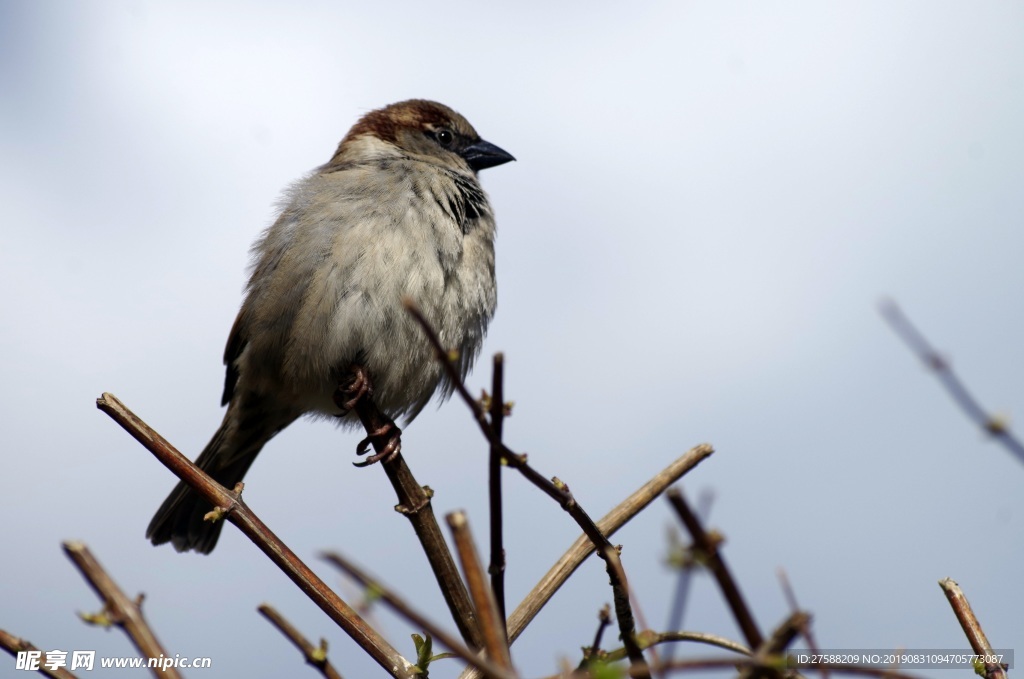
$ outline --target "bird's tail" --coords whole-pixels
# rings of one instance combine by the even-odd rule
[[[250,401],[243,408],[238,399],[230,404],[222,424],[194,463],[225,488],[231,489],[242,479],[264,445],[279,431],[296,419],[296,415],[275,412],[271,409],[257,407]],[[213,509],[212,505],[183,482],[179,482],[158,510],[147,528],[146,536],[155,545],[171,542],[178,552],[193,550],[204,554],[213,551],[225,521],[206,521],[203,517]]]

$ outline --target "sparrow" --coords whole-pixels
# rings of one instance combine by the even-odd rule
[[[478,178],[478,171],[515,160],[512,155],[481,138],[465,118],[441,103],[415,98],[366,113],[343,138],[331,159],[285,190],[278,217],[253,245],[251,271],[241,308],[229,335],[224,356],[226,375],[221,405],[228,405],[222,423],[195,463],[228,489],[241,481],[265,443],[299,417],[330,418],[345,426],[359,423],[354,413],[335,403],[333,395],[355,370],[368,377],[375,405],[387,416],[412,421],[436,393],[445,401],[453,389],[419,327],[402,304],[408,297],[431,323],[444,345],[456,349],[458,370],[464,377],[475,359],[496,306],[493,211]],[[210,552],[215,546],[224,522],[203,520],[214,507],[182,482],[175,487],[149,524],[146,535],[156,545],[171,542],[177,551]]]

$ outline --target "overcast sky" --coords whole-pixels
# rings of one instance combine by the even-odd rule
[[[254,611],[266,600],[312,638],[328,637],[338,668],[348,677],[379,676],[372,663],[233,527],[208,558],[150,546],[143,530],[175,479],[93,405],[99,393],[110,390],[188,455],[195,456],[219,424],[223,346],[241,299],[250,243],[271,220],[282,188],[329,158],[342,135],[364,112],[410,96],[438,99],[464,114],[484,137],[513,153],[519,161],[481,173],[498,218],[499,307],[471,388],[488,385],[490,354],[504,350],[514,408],[505,437],[543,473],[565,479],[590,515],[599,517],[690,446],[707,440],[718,450],[683,484],[690,494],[713,490],[712,524],[728,536],[725,553],[762,627],[771,628],[789,612],[774,573],[785,567],[802,605],[814,613],[819,645],[834,648],[967,648],[936,581],[948,575],[961,583],[995,646],[1024,648],[1020,564],[1024,558],[1024,466],[974,429],[878,316],[877,301],[891,295],[947,355],[987,408],[1008,415],[1024,413],[1024,322],[1024,5],[1016,2],[700,3],[521,3],[501,9],[470,3],[0,2],[0,313],[1,511],[5,527],[0,626],[46,649],[93,649],[105,657],[134,653],[123,635],[86,627],[73,615],[100,605],[59,549],[62,539],[84,539],[128,593],[147,592],[145,613],[172,654],[213,657],[214,670],[187,676],[313,676],[290,645]],[[340,549],[441,621],[445,613],[406,520],[393,511],[394,496],[381,470],[352,468],[357,434],[302,420],[271,441],[247,478],[246,500],[274,531],[347,598],[360,596],[316,557],[324,549]],[[463,405],[431,406],[406,430],[404,452],[418,479],[435,490],[435,511],[467,510],[479,544],[486,544],[486,450]],[[550,673],[592,640],[597,610],[612,597],[600,563],[588,563],[512,649],[518,666],[528,677]],[[508,472],[508,604],[513,608],[579,532],[556,505]],[[659,501],[615,538],[649,626],[664,629],[674,577],[664,566],[671,515]],[[683,627],[741,637],[709,578],[698,578]],[[405,624],[380,610],[374,620],[408,658],[414,655]],[[434,668],[438,678],[454,675],[452,662]]]

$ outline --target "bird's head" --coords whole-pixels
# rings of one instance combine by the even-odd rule
[[[513,156],[497,146],[482,139],[464,117],[446,106],[429,100],[415,99],[393,104],[367,113],[355,124],[341,142],[328,167],[342,165],[388,145],[404,154],[451,168],[467,168],[474,172],[515,160]]]

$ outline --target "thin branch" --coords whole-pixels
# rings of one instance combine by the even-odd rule
[[[777,574],[786,599],[790,607],[792,613],[797,613],[800,609],[793,589],[786,573],[784,569],[779,568]],[[813,634],[811,628],[810,619],[808,616],[801,630],[801,633],[807,641],[809,650],[815,655],[819,654],[819,647]],[[821,671],[823,679],[828,679],[829,675],[827,669]]]
[[[36,647],[26,640],[15,636],[1,629],[0,630],[0,646],[6,650],[17,659],[18,652],[31,653],[40,653],[38,672],[54,679],[76,679],[76,675],[69,671],[61,667],[51,670],[46,667],[47,659],[47,654]]]
[[[494,601],[493,592],[488,586],[466,517],[463,512],[453,512],[446,515],[447,522],[453,534],[454,541],[468,588],[475,605],[485,648],[489,657],[500,667],[509,670],[513,668],[505,635],[503,621]]]
[[[143,617],[141,609],[142,595],[134,600],[130,599],[102,567],[83,542],[69,541],[62,544],[65,553],[78,569],[103,602],[103,617],[105,622],[121,628],[144,657],[158,659],[166,658],[168,655]],[[174,679],[180,679],[180,675],[174,667],[156,667],[153,674]],[[82,618],[90,621],[89,615]]]
[[[810,614],[798,610],[792,612],[772,633],[755,653],[765,657],[775,656],[787,649],[794,640],[810,622],[811,618]]]
[[[626,590],[618,591],[617,587],[625,587],[625,579],[617,576],[616,566],[611,557],[613,551],[617,552],[607,538],[573,497],[567,485],[555,478],[550,481],[530,467],[525,456],[513,452],[498,439],[481,406],[469,393],[449,352],[445,350],[438,337],[422,313],[410,299],[406,298],[403,302],[406,308],[417,321],[433,348],[451,384],[469,408],[481,431],[492,447],[499,449],[507,465],[515,468],[532,483],[557,502],[578,524],[597,549],[597,553],[606,563],[606,569],[613,587],[613,593],[620,632],[624,640],[635,633],[635,623]],[[634,664],[634,674],[643,677],[645,662],[641,653],[631,659]],[[624,641],[630,651],[629,641]]]
[[[745,646],[727,638],[709,633],[680,631],[667,631],[656,635],[643,637],[645,647],[668,642],[679,642],[686,641],[705,644],[736,652],[742,655],[751,656],[752,652]]]
[[[402,300],[405,307],[421,327],[445,373],[455,390],[469,407],[479,428],[491,445],[499,448],[504,456],[514,455],[501,442],[492,428],[480,403],[470,395],[460,374],[453,362],[450,353],[441,343],[435,331],[417,306],[410,298],[406,297]]]
[[[1024,446],[1010,430],[1005,420],[987,413],[953,371],[948,361],[939,355],[924,336],[910,321],[895,302],[886,299],[880,306],[880,312],[889,325],[908,346],[934,373],[958,406],[976,425],[999,441],[1022,462],[1024,462]]]
[[[779,657],[783,652],[809,623],[810,615],[801,611],[794,611],[778,626],[759,648],[755,649],[754,657],[766,660]],[[760,668],[749,668],[740,672],[739,679],[761,679],[783,676],[776,670],[771,670]]]
[[[491,585],[500,615],[502,629],[507,643],[506,608],[504,577],[506,564],[503,542],[502,459],[500,446],[491,445],[489,463],[490,544],[490,567]],[[489,412],[492,429],[496,440],[501,442],[503,434],[503,423],[506,412],[506,405],[504,399],[504,357],[502,353],[496,353],[493,358],[493,370],[491,400]]]
[[[700,521],[686,502],[678,488],[672,488],[666,494],[677,514],[690,534],[693,541],[693,548],[701,554],[712,574],[718,583],[748,645],[754,650],[762,646],[764,639],[753,618],[718,548],[720,540],[713,537],[705,531]]]
[[[601,553],[606,563],[609,577],[613,592],[613,604],[619,624],[621,640],[631,663],[631,675],[641,679],[651,676],[641,648],[637,640],[635,626],[630,599],[630,591],[627,579],[619,557],[619,549],[609,544],[602,548]]]
[[[695,447],[666,467],[609,512],[597,523],[604,535],[611,536],[686,473],[715,452],[710,445],[702,444]],[[510,640],[514,641],[561,586],[596,549],[586,535],[580,535],[556,562],[513,612],[509,619]]]
[[[652,628],[647,621],[644,613],[641,601],[635,589],[631,588],[627,588],[631,606],[638,622],[642,630],[641,635]],[[656,647],[644,645],[639,639],[637,634],[635,642],[639,651],[646,650],[650,651],[649,655],[653,664],[660,664],[659,650]],[[663,679],[664,674],[656,674],[656,679]],[[629,646],[623,646],[628,649]]]
[[[432,508],[431,498],[434,491],[419,485],[400,452],[382,462],[383,468],[396,493],[398,500],[396,510],[409,520],[423,549],[443,597],[464,641],[473,648],[480,648],[482,643],[472,603]],[[371,397],[367,395],[356,400],[354,409],[378,454],[384,450],[387,442],[383,438],[371,436],[373,432],[381,431],[388,424],[394,425],[379,409]]]
[[[674,646],[674,642],[691,642],[700,643],[732,651],[745,656],[752,657],[753,653],[744,645],[721,636],[708,633],[681,631],[671,631],[656,633],[648,631],[640,635],[640,642],[644,649],[667,643]],[[627,657],[625,648],[618,648],[601,654],[602,659],[608,662],[623,660]],[[671,662],[663,661],[654,667],[662,670],[671,664]]]
[[[318,669],[321,674],[328,679],[342,679],[342,676],[327,659],[327,643],[325,639],[321,639],[320,644],[317,648],[276,610],[268,604],[263,604],[258,607],[258,611],[291,642],[300,650],[306,663]]]
[[[589,647],[584,647],[584,655],[577,669],[581,671],[585,669],[589,663],[597,658],[601,653],[601,643],[604,632],[611,622],[610,611],[609,605],[605,604],[600,610],[598,616],[599,624],[596,631],[593,644]],[[623,648],[623,654],[625,653]]]
[[[832,663],[795,663],[779,657],[765,659],[752,657],[748,659],[726,658],[699,658],[675,661],[670,664],[666,664],[657,669],[671,670],[720,669],[733,670],[737,668],[778,672],[781,666],[786,669],[827,669],[835,673],[859,676],[876,677],[880,679],[921,679],[919,676],[885,668],[879,668],[861,665]]]
[[[509,639],[512,644],[560,588],[595,550],[593,544],[585,534],[579,536],[547,572],[517,607],[508,620]],[[670,486],[705,459],[715,452],[710,444],[699,444],[667,466],[610,511],[597,524],[605,535],[611,536],[664,492]],[[468,669],[460,675],[460,679],[474,679],[480,675]]]
[[[108,415],[152,453],[163,464],[216,508],[263,552],[319,607],[383,668],[392,676],[407,679],[412,677],[415,668],[404,658],[296,556],[245,504],[238,490],[230,492],[212,479],[112,395],[105,393],[97,401],[97,407]]]
[[[875,677],[879,679],[922,679],[920,676],[886,668],[850,664],[830,663],[795,663],[792,657],[775,656],[771,657],[757,657],[751,656],[746,658],[722,657],[694,658],[655,665],[653,669],[660,672],[672,671],[682,674],[686,671],[706,669],[718,669],[732,671],[736,669],[767,672],[778,672],[782,669],[789,670],[818,670],[827,669],[833,672],[856,676]],[[659,639],[658,643],[681,640],[704,641],[697,636],[714,636],[683,632],[666,632],[664,636],[683,636],[694,637],[687,639]],[[604,654],[603,659],[612,662],[624,659],[625,655],[624,649],[619,649]],[[561,673],[544,679],[563,679],[568,675]],[[741,652],[744,647],[737,645],[736,651]],[[574,675],[584,679],[590,675]]]
[[[939,581],[939,585],[946,596],[975,654],[983,656],[993,656],[994,652],[965,595],[957,583],[950,578],[945,578]],[[987,679],[1006,679],[1005,669],[999,663],[987,661],[993,658],[984,658],[985,675]]]
[[[683,625],[684,614],[689,596],[689,592],[695,570],[694,569],[695,564],[684,556],[677,565],[679,571],[668,622],[667,630],[680,630]],[[703,522],[709,518],[713,497],[711,491],[707,490],[701,492],[697,502],[697,515]],[[676,649],[676,645],[670,645],[666,650],[662,662],[671,663]],[[675,533],[671,533],[669,537],[674,537]],[[680,547],[679,551],[684,552]]]
[[[369,591],[370,595],[381,600],[397,613],[416,626],[423,630],[457,656],[482,672],[485,676],[495,679],[515,679],[515,674],[498,666],[492,661],[477,654],[453,636],[418,612],[391,590],[387,588],[338,553],[331,552],[322,554],[324,559],[356,580]]]

